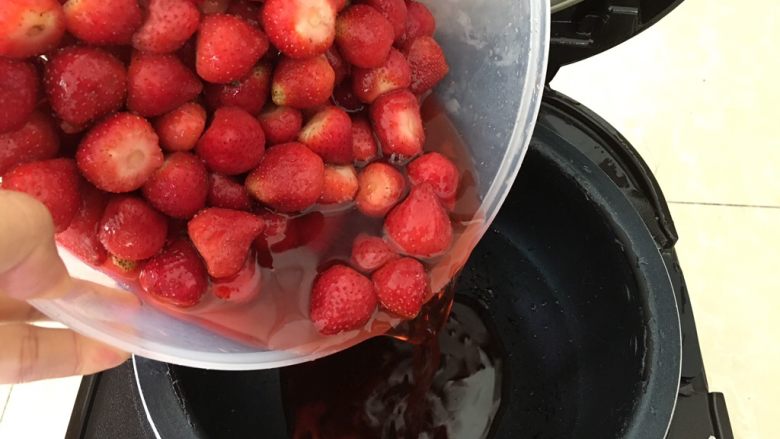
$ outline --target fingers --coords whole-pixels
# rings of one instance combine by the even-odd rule
[[[9,324],[0,326],[0,362],[0,383],[17,383],[49,378],[89,374],[119,365],[128,358],[128,354],[121,352],[67,329],[48,329],[26,324]]]
[[[25,302],[13,299],[0,295],[0,324],[7,323],[16,323],[42,321],[47,319],[43,314]]]
[[[53,296],[69,290],[70,279],[65,267],[57,252],[54,240],[54,228],[49,212],[40,202],[25,194],[17,192],[0,190],[0,293],[21,300],[33,297]]]

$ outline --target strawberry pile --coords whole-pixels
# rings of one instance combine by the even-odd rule
[[[185,308],[198,304],[208,294],[231,301],[231,282],[274,254],[305,245],[321,253],[328,248],[327,214],[359,215],[382,224],[381,232],[359,234],[352,244],[351,258],[331,259],[325,254],[310,293],[310,319],[322,334],[332,334],[363,327],[379,307],[403,318],[416,317],[429,293],[429,260],[445,253],[451,245],[453,230],[449,214],[458,193],[459,170],[445,155],[424,151],[425,139],[419,103],[449,71],[444,55],[434,38],[435,20],[424,4],[407,0],[4,0],[0,9],[0,175],[3,189],[26,192],[41,201],[51,212],[59,244],[89,264],[135,280],[149,297],[160,303]]]

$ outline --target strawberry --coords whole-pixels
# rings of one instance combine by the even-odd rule
[[[0,9],[0,57],[15,58],[25,58],[40,55],[57,46],[65,31],[65,17],[60,3],[56,0],[4,0]]]
[[[356,114],[352,116],[353,159],[358,163],[366,163],[378,158],[378,148],[373,131],[367,118],[362,114]]]
[[[231,15],[239,17],[256,27],[260,25],[260,15],[261,17],[260,5],[256,2],[252,0],[234,0],[229,6],[226,12]]]
[[[207,200],[208,206],[237,210],[249,211],[251,208],[251,201],[245,186],[226,176],[212,172],[209,177],[209,187]]]
[[[141,26],[143,19],[143,14],[137,0],[68,0],[63,6],[67,31],[83,41],[94,45],[130,44],[134,33]]]
[[[399,201],[403,195],[406,188],[405,180],[402,174],[392,166],[388,164],[380,162],[374,162],[365,167],[358,176],[359,188],[356,198],[357,207],[360,212],[367,216],[374,217],[382,217]]]
[[[405,160],[420,154],[425,141],[425,134],[422,122],[417,97],[407,90],[397,90],[382,95],[373,102],[370,109],[370,116],[373,128],[381,144],[382,152],[385,156],[389,156],[395,160]]]
[[[411,68],[411,91],[416,94],[420,95],[431,89],[448,74],[449,68],[442,50],[438,43],[432,37],[426,36],[422,36],[411,41],[407,46],[405,50],[408,62]]]
[[[336,43],[341,54],[349,63],[362,68],[373,68],[378,67],[385,63],[394,39],[394,33],[392,25],[382,14],[372,7],[367,5],[360,4],[347,7],[338,17],[336,23]]]
[[[60,144],[58,136],[50,116],[40,111],[34,111],[27,122],[21,129],[4,134],[0,134],[0,176],[17,164],[53,158],[57,154]]]
[[[205,128],[206,122],[206,112],[201,105],[192,102],[187,103],[160,117],[154,123],[155,129],[158,135],[161,146],[167,151],[188,151],[194,148]]]
[[[142,199],[137,197],[123,195],[112,198],[105,209],[102,217],[98,236],[100,241],[108,252],[122,259],[133,261],[138,261],[150,258],[159,252],[165,244],[168,228],[168,223],[164,215],[155,210]]]
[[[80,259],[92,265],[101,265],[108,255],[97,234],[100,230],[100,221],[103,217],[103,212],[108,202],[108,194],[96,188],[82,179],[79,188],[81,195],[81,204],[76,214],[67,229],[56,236],[57,243],[66,248]]]
[[[382,66],[371,69],[356,68],[353,73],[352,84],[354,93],[362,102],[371,103],[378,97],[383,94],[393,90],[409,88],[412,80],[412,71],[405,57],[400,52],[392,48],[386,61]]]
[[[335,74],[334,84],[339,84],[347,77],[350,75],[351,67],[349,63],[347,63],[338,51],[336,45],[332,46],[325,52],[325,56],[333,69]]]
[[[298,136],[298,140],[320,156],[326,163],[339,164],[352,163],[352,137],[351,120],[348,114],[340,108],[333,106],[326,106],[316,113],[303,128]]]
[[[76,154],[76,160],[81,173],[92,183],[100,189],[117,193],[133,191],[140,188],[163,163],[163,155],[158,143],[158,139],[151,125],[144,118],[128,113],[118,113],[95,125],[83,139]]]
[[[168,156],[163,165],[147,180],[142,189],[143,194],[150,204],[163,213],[174,218],[185,219],[191,217],[205,206],[209,188],[208,174],[204,165],[196,156],[186,152],[177,152]]]
[[[100,268],[113,277],[123,279],[130,282],[136,282],[140,271],[141,265],[138,261],[134,261],[120,258],[114,255],[109,255]]]
[[[449,248],[452,240],[452,225],[447,213],[440,203],[432,187],[427,182],[412,188],[407,198],[392,210],[385,219],[384,230],[389,242],[407,255],[425,258],[433,257],[441,254]]]
[[[82,179],[79,187],[81,198],[81,203],[79,209],[66,230],[56,235],[56,242],[81,259],[93,265],[101,265],[105,260],[108,254],[100,241],[98,235],[100,228],[100,223],[109,198],[108,194],[99,190]]]
[[[364,107],[363,103],[356,97],[352,89],[351,81],[345,81],[335,87],[331,98],[334,104],[348,112],[355,112],[362,111]]]
[[[146,117],[158,116],[173,110],[198,96],[203,89],[203,85],[196,75],[183,64],[173,55],[160,55],[135,53],[128,70],[128,87],[127,106],[129,110]]]
[[[320,197],[319,202],[323,204],[339,204],[351,201],[354,199],[358,189],[358,181],[356,171],[352,165],[340,166],[333,166],[329,165],[325,167],[323,191]]]
[[[248,75],[252,68],[268,49],[269,45],[268,39],[262,31],[240,18],[234,16],[222,14],[211,14],[203,18],[197,40],[196,69],[199,76],[209,82],[216,83],[226,83],[240,79]]]
[[[208,279],[205,267],[199,255],[190,242],[185,239],[177,239],[169,244],[163,251],[146,262],[140,272],[138,279],[141,286],[145,292],[155,299],[164,303],[184,308],[193,306],[200,302],[208,287]]]
[[[23,127],[34,110],[38,100],[39,84],[36,68],[28,62],[0,58],[0,134],[15,131]]]
[[[162,54],[174,52],[183,46],[186,41],[197,31],[200,20],[200,13],[191,0],[149,0],[145,21],[132,38],[132,47],[144,52]]]
[[[204,161],[210,170],[228,175],[234,175],[244,173],[256,167],[265,150],[265,137],[261,125],[252,115],[237,107],[222,107],[215,112],[211,124],[198,142],[196,148],[196,152]]]
[[[370,273],[390,261],[398,257],[398,256],[382,238],[361,234],[354,239],[351,254],[351,263],[362,271]]]
[[[299,241],[296,227],[291,227],[291,221],[285,216],[266,211],[260,214],[265,224],[265,228],[262,234],[254,241],[253,246],[257,251],[259,264],[264,267],[269,268],[273,268],[273,257],[270,252],[280,253],[299,246]]]
[[[73,46],[58,51],[45,66],[44,85],[50,105],[59,118],[69,124],[79,126],[117,110],[124,104],[126,92],[126,67],[117,59],[103,50],[87,47]]]
[[[402,37],[406,30],[407,12],[407,8],[405,0],[364,0],[364,3],[378,10],[388,21],[392,26],[394,33],[394,39],[398,40]]]
[[[74,162],[70,159],[54,159],[20,164],[2,176],[2,189],[12,190],[26,193],[35,198],[47,207],[52,217],[56,232],[64,231],[69,225],[79,209],[81,201],[79,193],[79,176]]]
[[[322,159],[303,144],[293,142],[274,146],[269,149],[261,159],[257,168],[249,174],[245,183],[249,193],[262,202],[274,209],[281,212],[295,212],[303,210],[316,203],[322,193],[324,182],[324,165]]]
[[[279,106],[288,106],[300,109],[311,108],[326,103],[333,91],[335,76],[334,70],[323,55],[311,58],[300,60],[282,58],[275,69],[272,82],[272,101]]]
[[[207,84],[205,88],[205,95],[206,101],[211,109],[215,109],[225,106],[235,106],[241,108],[254,115],[259,114],[265,104],[269,94],[271,84],[272,66],[268,63],[262,62],[254,67],[249,75],[239,81],[227,84]]]
[[[264,225],[262,219],[257,216],[247,212],[218,208],[207,208],[198,213],[194,218],[190,220],[187,227],[190,238],[205,261],[209,275],[215,278],[224,278],[232,276],[240,271],[246,260],[252,243],[262,232]]]
[[[260,292],[262,285],[262,277],[261,272],[257,267],[256,261],[251,253],[238,273],[228,278],[218,279],[213,279],[211,289],[216,297],[232,303],[245,303],[257,297]]]
[[[324,53],[333,43],[335,35],[336,10],[330,0],[267,0],[264,5],[261,18],[263,26],[272,44],[288,57],[298,59],[310,58]]]
[[[436,194],[444,204],[456,198],[459,178],[459,173],[457,168],[454,163],[438,152],[433,152],[422,155],[408,164],[407,169],[409,178],[413,185],[417,185],[425,183],[429,183]]]
[[[300,111],[291,107],[279,107],[271,105],[259,115],[258,119],[264,131],[269,145],[274,145],[293,141],[297,138],[302,126],[302,115]]]
[[[427,274],[423,265],[413,258],[405,257],[389,261],[372,274],[371,278],[380,304],[386,309],[404,318],[411,319],[419,313],[430,288]]]
[[[403,47],[408,43],[421,36],[433,36],[436,26],[435,18],[427,7],[423,4],[414,0],[410,1],[407,0],[406,4],[407,8],[407,17],[405,27],[405,31],[401,37],[395,41],[398,47]]]
[[[341,264],[337,264],[324,271],[315,279],[312,289],[310,301],[310,319],[320,333],[328,335],[346,331],[359,329],[366,324],[375,311],[377,304],[376,294],[372,282],[367,278],[353,269]]]

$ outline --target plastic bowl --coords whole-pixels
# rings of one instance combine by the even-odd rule
[[[436,95],[467,147],[477,176],[475,187],[480,203],[478,217],[456,241],[452,255],[432,269],[432,289],[443,287],[460,268],[497,213],[515,178],[530,141],[541,99],[545,77],[549,34],[549,5],[547,0],[423,0],[437,19],[437,39],[444,48],[450,67],[450,74],[437,88]],[[302,352],[294,350],[265,350],[233,340],[203,327],[164,313],[154,307],[123,299],[132,298],[100,294],[88,286],[59,299],[36,299],[30,303],[48,316],[83,334],[132,353],[153,359],[193,367],[230,370],[275,368],[315,359],[346,347],[336,343],[315,352]],[[119,286],[114,280],[84,264],[64,250],[60,252],[72,276],[110,287]],[[302,282],[310,282],[312,277],[304,274]]]

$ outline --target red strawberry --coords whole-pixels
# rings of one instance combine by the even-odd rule
[[[66,230],[78,211],[81,201],[79,193],[79,177],[74,161],[69,159],[55,159],[21,164],[3,175],[1,188],[27,193],[38,200],[47,207],[52,217],[56,232],[60,232]]]
[[[336,23],[336,40],[340,53],[349,63],[362,68],[373,68],[381,66],[386,60],[394,39],[393,27],[387,19],[373,7],[365,5],[354,5],[345,9],[339,16]]]
[[[249,174],[245,183],[248,190],[254,197],[276,210],[282,212],[294,212],[303,210],[316,203],[322,193],[324,182],[324,167],[322,159],[303,144],[293,142],[275,146],[269,149],[262,158],[257,168]]]
[[[224,13],[228,10],[231,0],[193,0],[197,5],[203,14],[213,14]]]
[[[208,287],[208,277],[201,258],[190,242],[185,239],[177,239],[168,245],[163,251],[146,262],[140,272],[138,279],[141,286],[149,295],[159,301],[179,307],[189,307],[198,304]]]
[[[68,32],[83,41],[92,44],[130,44],[134,33],[142,25],[143,15],[137,0],[68,0],[63,6],[67,28]]]
[[[406,2],[407,10],[407,18],[405,26],[405,31],[401,38],[396,41],[398,47],[403,47],[408,43],[421,36],[433,36],[436,26],[435,18],[424,4],[413,0]]]
[[[252,68],[268,49],[269,45],[267,37],[261,31],[242,19],[234,16],[221,14],[214,14],[204,17],[198,34],[196,68],[198,75],[207,81],[215,83],[226,83],[240,79],[248,75]]]
[[[360,212],[367,216],[374,217],[382,217],[400,200],[403,195],[406,188],[405,180],[402,174],[392,166],[385,163],[378,162],[374,162],[365,167],[358,176],[359,188],[358,192],[356,196],[357,207]]]
[[[161,54],[174,52],[183,46],[186,41],[197,31],[200,20],[200,13],[191,0],[149,0],[146,18],[143,24],[132,37],[133,47],[144,52]]]
[[[372,274],[371,278],[380,304],[386,309],[404,318],[411,319],[418,314],[430,289],[428,277],[424,267],[419,261],[408,257],[404,257],[388,262]]]
[[[45,66],[44,83],[49,102],[58,117],[69,124],[79,126],[117,110],[124,104],[126,89],[126,73],[125,66],[113,56],[102,50],[88,47],[72,46],[57,52]]]
[[[398,256],[382,238],[361,234],[354,239],[352,247],[351,256],[351,263],[363,272],[372,272],[386,263],[398,257]]]
[[[90,184],[82,180],[80,186],[81,204],[78,211],[67,229],[56,236],[57,242],[81,259],[93,265],[101,265],[105,260],[108,254],[97,236],[100,229],[100,223],[106,206],[108,202],[108,194],[99,190]]]
[[[457,194],[459,175],[458,170],[454,163],[438,152],[432,152],[421,156],[409,163],[407,169],[409,178],[413,185],[418,185],[424,183],[430,184],[435,193],[444,204],[454,200]]]
[[[209,275],[215,278],[224,278],[232,276],[239,272],[247,259],[251,245],[255,238],[261,234],[264,226],[262,219],[257,216],[247,212],[218,208],[207,208],[196,215],[188,224],[188,234],[198,251],[205,261]]]
[[[26,58],[42,54],[57,46],[65,31],[65,17],[60,3],[56,0],[4,0],[0,9],[0,57],[15,58]]]
[[[168,223],[166,217],[155,210],[142,199],[134,196],[117,196],[110,200],[104,211],[100,224],[99,239],[108,252],[122,259],[133,261],[138,261],[150,258],[159,252],[165,244],[168,228]]]
[[[241,108],[254,115],[260,113],[269,95],[271,82],[272,66],[268,63],[262,62],[254,67],[251,73],[246,77],[237,82],[226,84],[206,84],[205,93],[206,100],[210,108],[215,109],[225,106],[235,106]]]
[[[251,208],[251,201],[248,192],[244,186],[228,177],[217,173],[211,173],[209,177],[209,188],[207,201],[209,206],[237,210],[249,211]]]
[[[185,103],[197,97],[203,89],[203,85],[196,75],[183,64],[173,55],[160,55],[136,53],[133,57],[128,72],[128,87],[127,106],[129,110],[146,117],[158,116],[173,110]]]
[[[353,157],[356,162],[361,163],[366,163],[378,158],[378,147],[371,127],[367,118],[362,114],[357,114],[352,116]]]
[[[378,10],[388,21],[392,25],[394,33],[394,39],[398,40],[402,37],[406,30],[407,12],[406,2],[403,0],[365,0],[364,3]]]
[[[300,111],[291,107],[279,107],[272,105],[261,113],[258,119],[264,131],[269,145],[273,145],[290,142],[296,140],[302,127],[302,115]]]
[[[120,258],[114,255],[110,255],[108,257],[100,268],[112,276],[121,278],[131,282],[137,281],[141,265],[138,261],[133,261]]]
[[[386,61],[382,66],[372,69],[366,69],[356,68],[353,73],[352,83],[354,92],[358,99],[366,103],[371,103],[378,97],[383,94],[393,90],[408,88],[412,80],[412,72],[406,59],[400,52],[392,48]]]
[[[230,175],[240,174],[248,171],[257,166],[265,150],[265,137],[261,125],[252,115],[237,107],[222,107],[215,112],[212,122],[197,144],[196,149],[198,154],[212,171]]]
[[[196,156],[186,152],[177,152],[168,156],[163,164],[149,179],[143,186],[142,191],[145,198],[157,209],[170,217],[184,219],[191,217],[205,206],[209,188],[208,174],[204,165]]]
[[[422,94],[431,89],[448,74],[449,68],[442,50],[438,43],[431,37],[427,36],[423,36],[415,39],[408,44],[405,50],[408,62],[411,68],[411,91],[416,94]]]
[[[260,16],[261,12],[259,3],[252,0],[234,0],[229,6],[226,12],[231,15],[233,15],[241,18],[248,22],[254,26],[259,26],[260,22]]]
[[[206,112],[203,107],[196,103],[187,103],[174,110],[158,118],[154,124],[161,146],[168,151],[187,151],[194,148],[205,128],[206,122]]]
[[[389,241],[406,254],[413,256],[426,258],[440,255],[449,248],[452,240],[452,226],[450,220],[432,188],[429,184],[424,184],[413,187],[407,198],[389,213],[385,221],[384,229]]]
[[[351,268],[344,265],[334,265],[323,272],[314,280],[310,301],[310,318],[320,333],[328,335],[346,331],[358,329],[366,324],[375,311],[377,304],[376,294],[372,282],[366,277]]]
[[[335,106],[326,106],[316,113],[303,128],[298,136],[298,140],[320,156],[326,163],[345,164],[352,162],[352,138],[351,119],[345,111]]]
[[[383,154],[397,160],[404,160],[420,154],[425,141],[425,134],[421,118],[417,97],[407,90],[397,90],[383,95],[376,99],[371,106],[370,113],[372,125],[381,144]]]
[[[215,296],[223,300],[233,303],[245,303],[256,297],[260,292],[262,282],[261,271],[257,269],[255,258],[250,255],[246,260],[239,272],[229,278],[215,279],[212,282],[212,290]]]
[[[351,81],[345,81],[335,87],[333,92],[332,99],[333,103],[348,112],[355,112],[362,111],[364,107],[363,103],[356,97],[352,89]]]
[[[138,116],[128,113],[118,113],[97,124],[83,139],[76,154],[77,163],[81,172],[89,181],[102,190],[119,193],[132,191],[140,188],[163,163],[163,155],[158,144],[158,138],[149,122]]]
[[[322,54],[332,45],[335,35],[336,10],[330,0],[267,0],[264,5],[261,18],[265,30],[272,44],[288,57],[299,59],[308,58]]]
[[[60,145],[58,136],[51,118],[43,112],[34,111],[27,122],[21,129],[4,134],[0,134],[0,176],[17,164],[53,158],[57,153]]]
[[[35,108],[38,98],[39,84],[36,70],[33,65],[27,62],[0,58],[0,134],[15,131],[23,127]]]
[[[300,109],[312,108],[325,103],[332,94],[335,80],[335,72],[323,55],[311,58],[299,60],[285,58],[280,60],[274,72],[272,84],[272,101],[279,106],[288,106]]]
[[[333,69],[335,74],[334,84],[339,84],[350,74],[351,68],[350,64],[346,62],[339,52],[336,46],[332,46],[325,52],[325,56]]]
[[[344,166],[325,166],[323,190],[319,202],[323,204],[338,204],[348,202],[354,199],[358,189],[358,181],[356,172],[353,166],[348,165]]]

